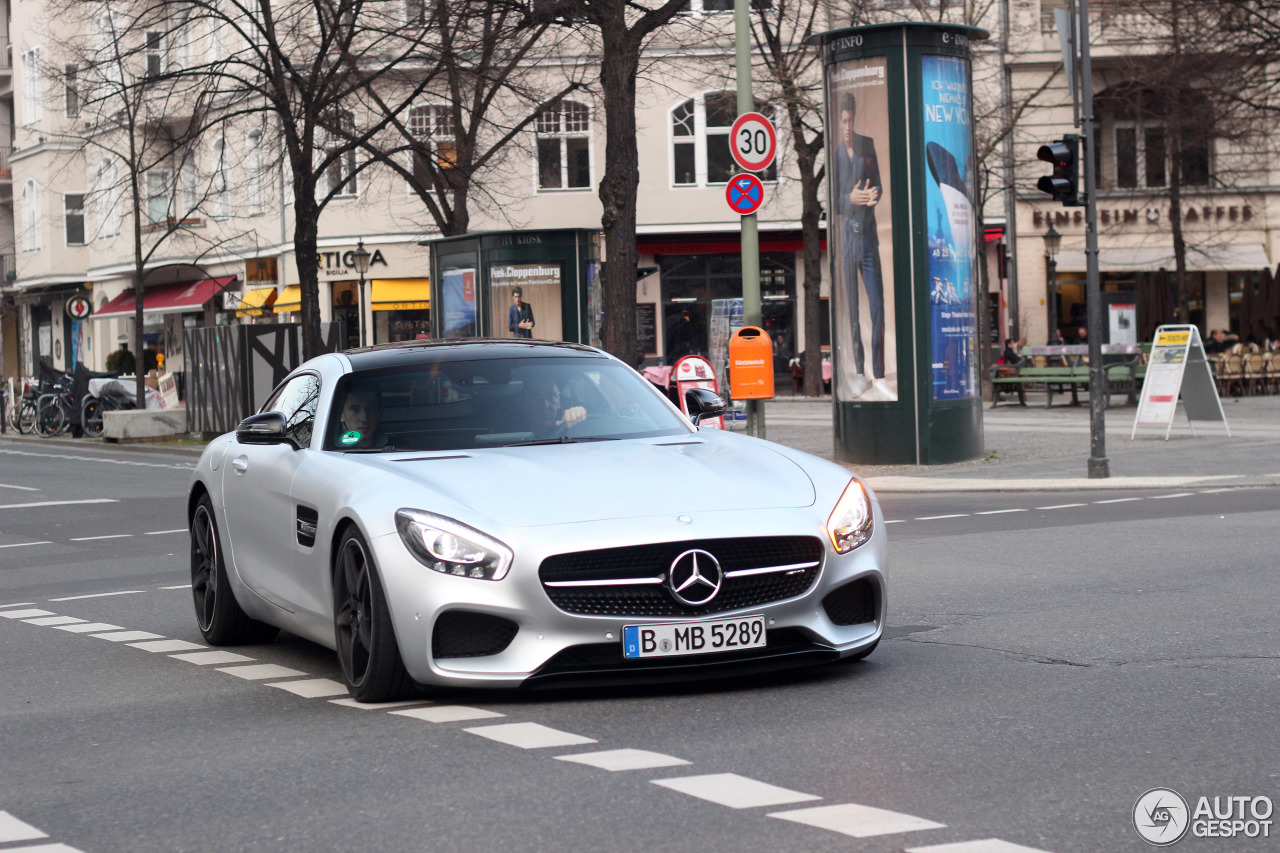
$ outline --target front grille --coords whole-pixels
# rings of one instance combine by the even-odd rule
[[[494,655],[503,651],[518,633],[518,625],[513,621],[494,615],[458,610],[444,613],[436,620],[432,638],[432,653],[435,658],[458,658]]]
[[[545,591],[555,606],[572,614],[633,617],[676,617],[713,614],[753,607],[801,595],[812,587],[821,569],[823,546],[819,538],[806,536],[783,536],[698,540],[650,544],[555,555],[544,560],[538,572]],[[724,573],[763,568],[801,565],[805,567],[736,577],[725,577],[720,591],[709,603],[694,608],[675,601],[664,581],[671,564],[680,554],[695,547],[715,555]],[[558,582],[641,580],[661,578],[664,582],[572,587],[547,585]]]
[[[869,578],[861,578],[837,588],[829,593],[823,598],[822,605],[833,624],[843,626],[853,625],[876,621],[878,612],[877,589]]]

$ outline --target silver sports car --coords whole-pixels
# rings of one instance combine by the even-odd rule
[[[194,473],[188,500],[194,602],[199,629],[212,645],[269,641],[282,629],[336,650],[351,696],[368,702],[395,698],[421,685],[481,687],[693,678],[864,657],[879,643],[885,612],[885,535],[879,505],[869,489],[840,466],[786,447],[718,429],[698,429],[699,419],[723,412],[725,404],[711,391],[690,391],[688,418],[629,366],[593,348],[548,341],[412,341],[320,356],[292,371],[257,413],[208,445]]]

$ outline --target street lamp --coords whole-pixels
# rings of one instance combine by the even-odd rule
[[[1049,319],[1049,332],[1048,341],[1049,345],[1056,345],[1058,324],[1057,309],[1056,270],[1056,256],[1060,248],[1062,236],[1050,222],[1049,229],[1043,236],[1047,266],[1047,280]]]
[[[370,263],[371,253],[364,248],[362,238],[358,243],[357,247],[352,254],[353,263],[359,275],[359,309],[360,313],[359,322],[361,346],[367,346],[367,329],[365,317],[367,300],[365,275],[368,271]]]

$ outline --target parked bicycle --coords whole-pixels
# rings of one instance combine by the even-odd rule
[[[104,433],[104,414],[109,411],[136,409],[136,402],[133,395],[123,383],[116,381],[102,383],[95,394],[91,384],[90,392],[83,397],[81,403],[81,423],[86,436],[96,438]]]
[[[43,437],[54,437],[72,429],[71,410],[75,403],[71,390],[69,376],[66,381],[53,384],[53,392],[41,395],[36,404],[35,429],[37,434]]]
[[[21,434],[31,434],[34,430],[36,419],[36,405],[39,398],[39,391],[37,383],[28,377],[22,381],[22,394],[15,400],[11,400],[8,409],[8,416],[10,425]]]

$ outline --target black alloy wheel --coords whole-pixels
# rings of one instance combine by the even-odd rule
[[[333,581],[336,645],[342,674],[350,695],[360,702],[378,702],[401,698],[409,694],[415,686],[403,666],[382,587],[368,547],[358,530],[353,527],[347,530],[338,547]]]
[[[248,617],[240,607],[227,582],[225,565],[222,555],[212,506],[208,495],[203,495],[198,503],[190,523],[190,556],[193,597],[198,628],[206,641],[212,645],[235,645],[268,642],[276,637],[279,629]]]

